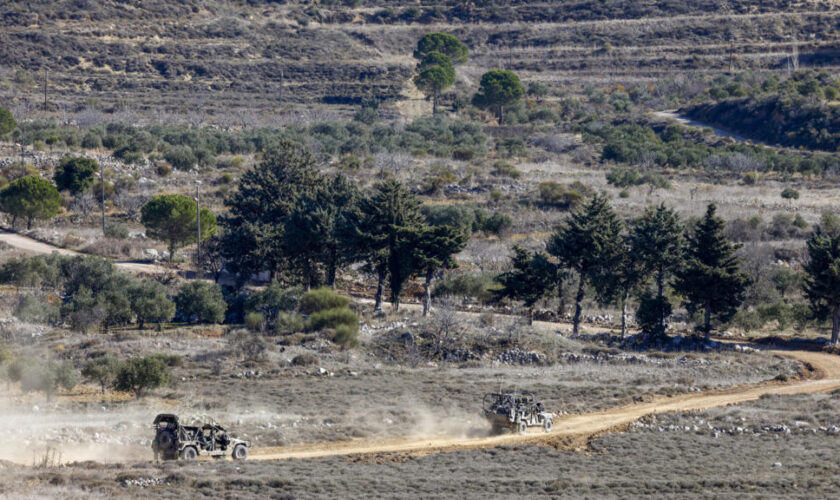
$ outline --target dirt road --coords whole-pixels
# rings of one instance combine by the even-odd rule
[[[0,230],[0,241],[24,251],[37,254],[48,254],[53,252],[57,252],[62,255],[84,255],[82,253],[54,246],[28,237],[20,234],[4,230]],[[114,262],[118,269],[135,274],[147,273],[150,274],[160,274],[172,271],[160,265],[131,262]]]
[[[791,383],[769,382],[754,385],[734,387],[725,390],[658,398],[649,402],[619,407],[599,412],[566,416],[555,420],[553,432],[547,434],[538,429],[526,435],[510,434],[498,436],[473,438],[453,437],[438,437],[426,439],[367,440],[315,443],[283,447],[254,448],[251,453],[251,459],[262,460],[298,459],[342,455],[358,455],[388,453],[420,455],[470,449],[488,448],[502,445],[525,444],[557,446],[574,446],[592,436],[599,435],[632,423],[645,415],[678,411],[700,410],[755,400],[765,394],[790,394],[823,393],[840,389],[840,356],[823,353],[799,351],[768,351],[767,354],[778,354],[808,363],[815,369],[813,378],[795,381]]]

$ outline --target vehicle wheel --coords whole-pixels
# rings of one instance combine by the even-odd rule
[[[168,449],[172,447],[174,443],[174,437],[171,432],[167,431],[163,431],[165,432],[160,433],[157,438],[158,448],[164,450]]]
[[[186,461],[192,461],[197,459],[198,453],[195,447],[187,446],[181,453],[181,458]]]
[[[519,434],[526,434],[527,432],[527,426],[526,422],[522,421],[520,421],[518,425],[518,430]]]
[[[550,433],[551,432],[553,423],[551,419],[545,419],[543,423],[543,427],[546,433]]]
[[[245,460],[248,455],[248,450],[246,446],[242,444],[239,444],[234,447],[232,454],[232,458],[235,460]]]

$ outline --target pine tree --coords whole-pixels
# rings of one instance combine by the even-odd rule
[[[398,181],[392,178],[377,184],[372,196],[362,199],[360,203],[360,218],[355,230],[354,241],[359,252],[365,255],[369,266],[374,270],[377,276],[377,290],[375,300],[375,311],[381,311],[385,280],[389,277],[390,298],[394,309],[399,309],[399,299],[403,284],[412,272],[413,254],[412,249],[418,238],[423,225],[423,218],[419,209],[420,203],[416,196],[410,192]]]
[[[818,226],[807,242],[809,259],[804,268],[806,275],[803,290],[811,305],[811,310],[815,319],[824,320],[830,317],[832,321],[832,329],[831,344],[837,344],[840,333],[840,235],[833,235],[825,232]]]
[[[315,162],[308,150],[299,144],[284,140],[266,151],[261,163],[244,174],[240,180],[238,189],[224,201],[230,212],[224,219],[225,231],[222,243],[223,254],[228,260],[232,271],[240,273],[241,278],[247,280],[251,274],[266,270],[274,276],[284,262],[288,254],[284,235],[285,221],[301,196],[312,196],[325,183],[314,168]]]
[[[716,206],[710,203],[704,216],[696,225],[694,235],[689,238],[684,266],[677,274],[675,288],[683,296],[686,308],[691,314],[700,309],[704,309],[704,320],[701,330],[705,333],[706,341],[710,340],[712,318],[725,323],[735,314],[739,306],[743,301],[748,279],[740,269],[740,263],[734,252],[740,247],[729,242],[724,235],[725,221],[716,215]]]
[[[630,236],[630,250],[639,262],[641,267],[640,272],[644,278],[654,274],[657,292],[656,296],[658,305],[668,301],[664,295],[664,291],[668,277],[678,269],[681,265],[684,254],[685,241],[682,234],[683,230],[679,217],[673,210],[666,207],[664,203],[655,207],[651,206],[647,208],[643,216],[634,223]],[[665,335],[665,316],[661,316],[655,319],[656,329],[652,332],[648,332],[660,337]],[[655,311],[667,311],[671,307],[658,307]]]
[[[547,247],[549,253],[558,258],[561,268],[571,269],[578,274],[578,287],[575,299],[575,313],[573,321],[573,331],[578,334],[582,310],[581,304],[584,297],[586,283],[592,283],[601,297],[609,295],[607,288],[613,286],[613,282],[596,279],[606,275],[618,266],[623,249],[621,235],[623,224],[612,209],[605,195],[595,195],[587,202],[568,216],[549,239]]]
[[[532,253],[518,246],[513,246],[512,269],[499,275],[496,280],[502,287],[495,292],[496,297],[522,301],[528,310],[529,325],[533,320],[533,306],[556,285],[556,267],[549,261],[548,256],[543,253]]]
[[[424,288],[423,316],[427,315],[431,305],[431,286],[434,275],[438,270],[456,268],[458,263],[452,257],[462,250],[466,244],[468,237],[465,233],[452,226],[427,226],[421,232],[414,251],[415,266],[425,277]]]
[[[328,183],[318,188],[313,195],[303,196],[299,198],[293,211],[287,218],[284,230],[285,243],[290,258],[302,271],[307,290],[317,281],[318,264],[323,267],[326,275],[325,280],[328,286],[334,287],[337,269],[352,260],[353,256],[349,243],[344,236],[346,221],[350,218],[357,219],[356,214],[361,196],[357,187],[343,175],[338,175]]]

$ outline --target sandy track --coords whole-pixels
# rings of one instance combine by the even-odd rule
[[[5,243],[18,249],[37,254],[48,254],[53,252],[57,252],[63,256],[86,255],[76,251],[65,249],[48,244],[20,234],[3,230],[0,233],[0,241]],[[114,262],[118,269],[136,274],[144,273],[153,274],[163,274],[173,271],[160,265],[131,262],[118,262]]]
[[[441,437],[426,439],[361,440],[341,442],[324,442],[281,447],[254,448],[249,458],[256,460],[271,460],[298,459],[345,455],[363,455],[389,453],[418,455],[519,444],[534,445],[567,446],[593,436],[599,435],[632,423],[642,417],[650,414],[704,409],[755,400],[766,394],[799,394],[831,392],[840,388],[840,357],[825,353],[798,351],[769,351],[768,354],[778,354],[808,363],[815,369],[814,378],[789,383],[769,382],[752,385],[733,387],[725,390],[658,398],[650,402],[623,406],[599,412],[566,416],[555,420],[553,431],[548,434],[538,431],[524,435],[512,434],[479,438]]]

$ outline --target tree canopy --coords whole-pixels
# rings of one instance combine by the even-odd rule
[[[17,127],[17,123],[10,111],[4,107],[0,106],[0,136],[4,135],[12,131]]]
[[[0,192],[0,210],[9,214],[13,217],[12,223],[13,227],[18,217],[27,218],[27,228],[31,228],[32,220],[37,219],[49,219],[56,215],[63,201],[58,190],[51,182],[36,175],[30,175],[14,180]]]
[[[810,304],[812,313],[815,318],[823,321],[830,317],[832,324],[831,344],[837,344],[840,333],[840,235],[825,233],[819,225],[807,241],[807,246],[809,259],[803,268],[806,274],[803,289]]]
[[[499,122],[502,123],[504,108],[511,105],[518,103],[524,93],[524,91],[518,76],[514,73],[510,71],[497,69],[484,73],[481,78],[479,91],[475,95],[473,99],[473,104],[481,108],[496,110]]]
[[[453,63],[462,63],[466,62],[469,51],[467,47],[458,38],[453,35],[439,32],[435,32],[424,35],[418,42],[414,54],[414,58],[422,60],[430,53],[437,52],[449,57]]]
[[[196,219],[197,215],[196,202],[190,197],[179,194],[167,194],[154,197],[143,206],[141,212],[141,222],[146,228],[148,236],[168,242],[170,262],[174,257],[176,248],[196,241],[197,237]],[[208,238],[217,232],[216,216],[206,208],[201,208],[200,212],[201,240]]]
[[[64,191],[69,191],[71,194],[76,195],[86,191],[93,185],[99,165],[95,159],[81,157],[65,156],[60,162],[56,169],[54,180],[59,190]]]
[[[678,272],[675,287],[684,298],[685,307],[691,314],[700,309],[704,309],[704,319],[701,329],[706,335],[706,340],[710,338],[712,318],[724,323],[731,319],[743,301],[748,279],[740,268],[740,263],[734,252],[740,247],[729,242],[724,233],[725,221],[716,215],[716,204],[709,204],[704,216],[696,225],[693,236],[689,237],[684,266]]]

